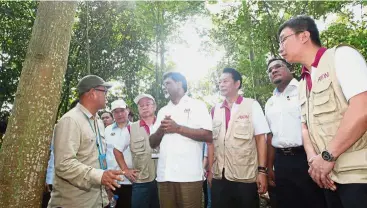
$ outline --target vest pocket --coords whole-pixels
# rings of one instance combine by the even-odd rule
[[[241,122],[236,122],[234,131],[234,135],[233,136],[237,139],[250,140],[251,138],[251,136],[249,130],[249,125],[247,124],[245,124]]]
[[[365,171],[367,171],[367,149],[362,149],[362,150],[350,152],[346,152],[341,155],[337,160],[334,169],[335,172],[338,173],[356,170],[360,171],[360,174],[365,174]]]
[[[241,148],[234,148],[233,151],[234,155],[233,156],[233,166],[234,164],[233,172],[233,176],[237,179],[241,180],[250,179],[254,178],[256,173],[256,167],[255,163],[257,159],[256,157],[255,159],[256,154],[254,154],[252,150],[245,150]]]
[[[139,180],[143,180],[149,178],[149,175],[148,164],[147,164],[150,159],[150,155],[145,154],[141,154],[139,155],[135,155],[133,159],[134,164],[134,168],[139,171],[137,179]]]
[[[314,89],[313,90],[313,117],[314,115],[316,121],[321,124],[325,122],[329,122],[335,120],[335,119],[334,115],[330,115],[334,112],[336,112],[336,108],[337,108],[335,97],[332,88],[331,84],[331,80],[324,83],[316,85]]]
[[[134,139],[132,143],[131,141],[131,151],[136,154],[141,154],[145,152],[145,147],[146,149],[145,145],[146,141],[145,141],[144,137],[139,137],[135,139]]]

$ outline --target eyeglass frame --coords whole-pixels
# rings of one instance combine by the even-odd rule
[[[105,95],[107,95],[108,91],[107,89],[104,90],[96,88],[92,88],[97,91],[104,92]]]
[[[283,39],[279,41],[279,45],[281,45],[282,46],[286,40],[290,37],[294,35],[298,35],[298,34],[306,31],[297,31],[293,33],[284,37],[285,38],[281,38]]]

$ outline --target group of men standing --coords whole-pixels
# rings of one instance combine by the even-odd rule
[[[148,94],[142,94],[133,99],[138,108],[140,120],[129,124],[127,106],[123,99],[110,103],[114,123],[105,128],[96,112],[105,108],[107,90],[112,87],[97,76],[91,75],[82,78],[77,86],[80,102],[61,118],[56,126],[54,140],[55,176],[49,207],[108,207],[107,196],[119,195],[117,207],[200,208],[202,203],[203,159],[203,142],[208,144],[208,183],[211,188],[211,204],[213,208],[259,207],[259,195],[267,192],[270,187],[274,188],[276,195],[276,206],[281,208],[294,207],[362,208],[367,206],[367,63],[359,52],[348,46],[340,46],[330,49],[322,48],[315,21],[306,16],[297,16],[284,23],[279,30],[279,53],[285,59],[272,59],[268,62],[266,71],[276,88],[265,106],[265,115],[257,100],[242,97],[239,93],[242,85],[242,75],[233,68],[225,68],[220,76],[219,89],[224,101],[215,105],[209,113],[205,104],[186,95],[187,85],[186,78],[177,72],[167,72],[163,78],[164,87],[170,101],[154,115],[157,108],[154,98]],[[290,62],[303,64],[301,82],[294,78]],[[103,121],[108,121],[107,114]]]

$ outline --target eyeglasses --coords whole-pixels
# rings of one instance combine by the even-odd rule
[[[94,90],[102,92],[104,92],[105,95],[107,95],[108,90],[104,90],[96,88],[94,88]]]
[[[153,105],[153,103],[147,103],[145,104],[139,104],[138,106],[141,108],[148,107]]]
[[[277,64],[267,69],[267,73],[273,73],[271,72],[275,69],[278,69],[282,67],[283,67],[285,66],[281,64]]]
[[[284,37],[283,39],[279,41],[279,45],[283,45],[286,40],[290,37],[294,35],[296,35],[305,31],[298,31],[294,33]]]

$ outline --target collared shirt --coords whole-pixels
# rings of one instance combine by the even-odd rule
[[[53,184],[54,174],[54,158],[53,141],[50,147],[50,158],[49,158],[47,170],[46,175],[46,184]]]
[[[196,141],[178,134],[165,134],[160,144],[160,155],[158,160],[157,173],[157,182],[163,182],[167,181],[174,182],[191,182],[203,180],[203,165],[202,167],[203,142]],[[163,119],[164,121],[165,116],[170,116],[177,124],[196,129],[203,129],[211,131],[212,129],[212,122],[205,104],[201,101],[193,99],[185,95],[181,99],[177,105],[173,104],[171,101],[165,106],[159,110],[156,123],[153,127],[153,134],[159,127]]]
[[[301,127],[301,114],[299,102],[298,97],[298,88],[299,84],[296,79],[292,79],[291,81],[281,94],[277,89],[274,90],[273,95],[267,102],[265,106],[265,114],[270,128],[273,135],[272,142],[272,146],[279,148],[284,148],[301,146],[303,145]]]
[[[254,127],[254,135],[266,134],[270,132],[270,131],[260,104],[255,100],[252,105],[252,119]],[[224,100],[222,104],[217,104],[217,107],[224,108],[225,108],[226,128],[227,130],[228,128],[228,124],[231,117],[233,115],[237,112],[239,106],[242,102],[244,98],[240,95],[239,95],[235,103],[232,104],[232,108],[229,108],[228,104],[226,100]],[[211,112],[212,118],[214,114],[214,108],[212,108]]]
[[[113,151],[113,149],[121,144],[126,144],[126,135],[129,134],[127,128],[128,127],[119,128],[117,124],[118,123],[113,123],[113,124],[106,127],[105,134],[107,146],[106,158],[107,164],[107,168],[110,170],[120,170],[120,168],[115,158]],[[124,159],[126,164],[129,169],[133,167],[131,150],[130,149],[128,144],[127,147],[120,151],[123,153]],[[123,176],[123,181],[118,183],[128,185],[132,184],[130,180],[127,177]]]
[[[49,207],[84,207],[99,208],[108,204],[104,187],[100,184],[104,170],[102,170],[98,159],[99,155],[97,144],[96,129],[100,132],[102,143],[98,143],[103,153],[105,152],[104,131],[104,127],[102,122],[98,117],[94,117],[87,109],[78,103],[77,106],[65,114],[60,120],[56,126],[54,140],[55,176],[53,184],[54,188],[52,192]],[[98,129],[93,128],[94,121]]]
[[[54,143],[53,139],[54,141],[55,128],[54,128],[52,137],[51,141],[50,150],[50,157],[48,163],[46,175],[46,184],[53,184],[54,174],[54,144],[52,143]]]

